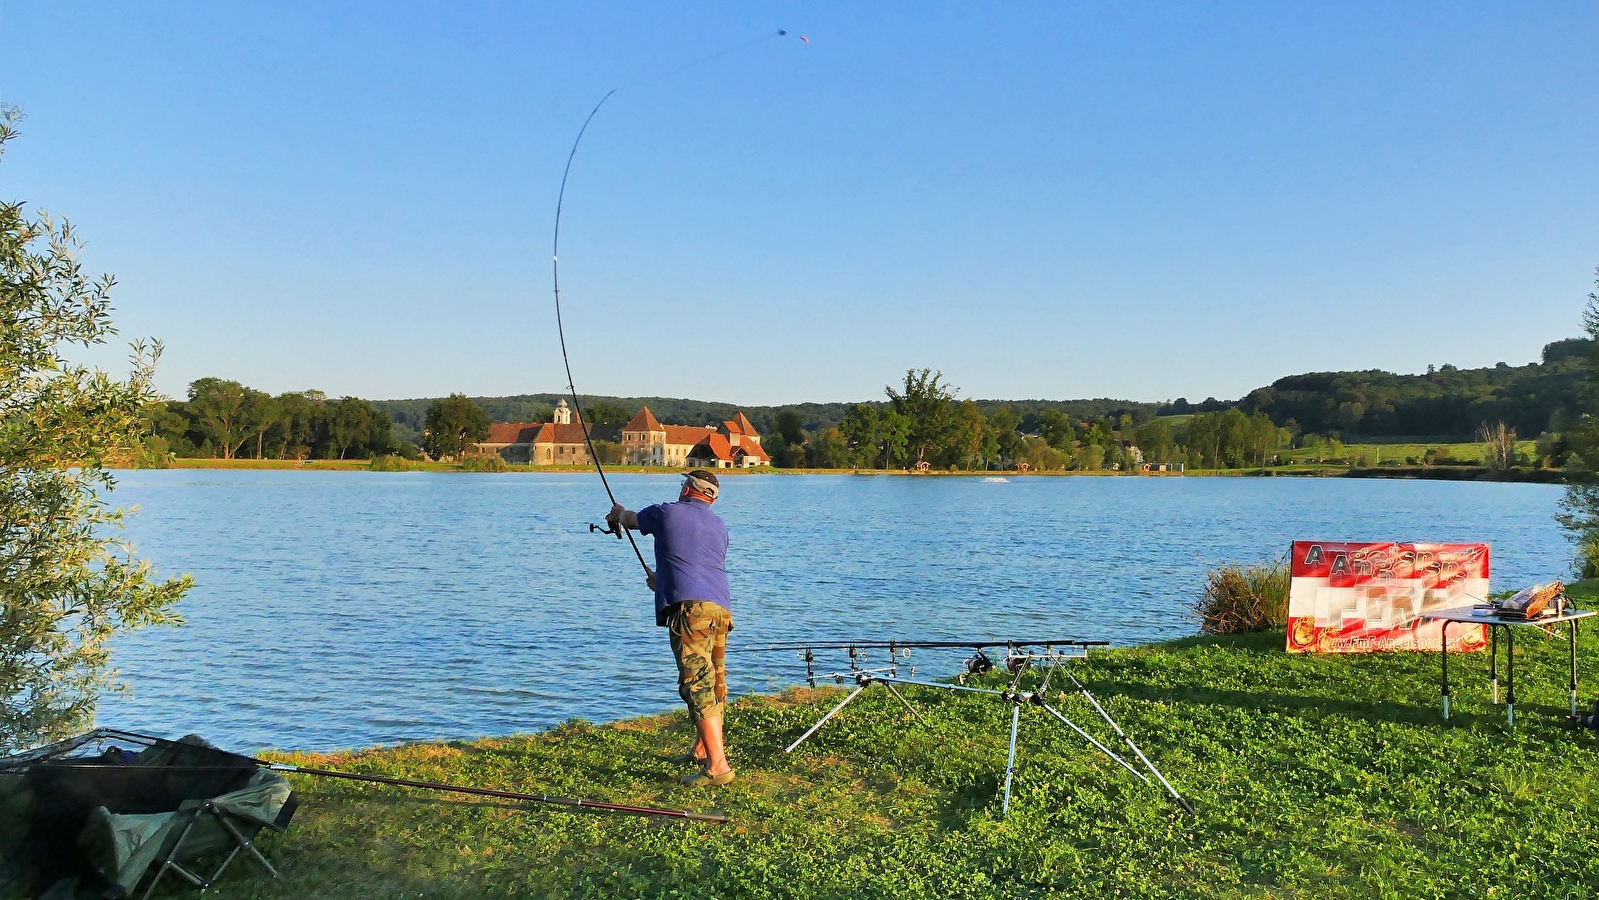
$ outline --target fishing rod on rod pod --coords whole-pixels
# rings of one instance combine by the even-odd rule
[[[914,649],[937,650],[963,649],[975,651],[962,664],[958,680],[963,683],[967,676],[981,676],[1001,665],[1014,674],[1019,667],[1036,660],[1043,661],[1086,658],[1091,649],[1110,646],[1110,641],[1067,638],[1045,639],[901,640],[834,640],[800,641],[728,648],[728,653],[800,652],[805,666],[805,680],[813,687],[821,680],[833,680],[838,683],[866,672],[890,672],[896,674],[900,659],[909,659]],[[848,653],[849,671],[817,673],[818,651]],[[872,669],[863,667],[862,662],[871,651],[887,651],[889,666]],[[986,654],[985,650],[1001,647],[1006,651],[997,661]],[[916,672],[915,666],[908,666],[912,674]]]
[[[1064,666],[1068,661],[1086,659],[1089,645],[1105,642],[1056,641],[1041,651],[1017,651],[1018,642],[1011,642],[1000,662],[1012,677],[1004,688],[966,683],[966,675],[982,676],[995,670],[997,663],[983,652],[984,647],[997,646],[1004,642],[984,642],[963,665],[963,670],[955,682],[926,680],[901,675],[897,660],[888,666],[872,668],[859,666],[857,647],[849,647],[850,671],[812,676],[813,650],[805,649],[808,679],[814,688],[817,678],[849,679],[855,688],[783,750],[791,754],[873,685],[880,685],[920,721],[926,721],[900,690],[914,687],[988,698],[1010,705],[1009,743],[1002,795],[1001,817],[1009,813],[1016,766],[1018,739],[1023,707],[1035,707],[1048,714],[1147,785],[1152,775],[1171,797],[1190,815],[1197,814],[1192,804],[1185,799],[1082,682]],[[1057,672],[1070,679],[1077,691],[1131,751],[1149,775],[1112,749],[1049,702],[1052,697],[1050,683]],[[1041,665],[1041,681],[1033,690],[1022,690],[1023,675]],[[972,646],[966,642],[904,642],[945,646]]]
[[[749,652],[753,653],[779,651],[830,649],[846,650],[850,648],[863,649],[974,649],[1000,647],[1052,647],[1110,647],[1110,640],[1058,639],[1032,639],[1024,640],[1002,639],[952,640],[847,640],[812,640],[728,648],[727,652]]]

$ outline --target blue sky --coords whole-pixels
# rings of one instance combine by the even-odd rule
[[[117,318],[125,337],[154,335],[167,343],[159,385],[174,396],[201,375],[227,376],[272,392],[308,388],[373,398],[553,391],[564,387],[550,292],[549,245],[561,165],[582,118],[608,89],[618,90],[593,122],[573,168],[562,235],[562,290],[577,386],[586,393],[687,396],[753,404],[875,398],[908,367],[937,367],[968,397],[1227,398],[1298,371],[1532,362],[1545,342],[1575,334],[1599,257],[1599,7],[1591,3],[857,4],[28,4],[0,0],[0,100],[25,107],[23,133],[0,162],[0,195],[70,216],[86,240],[86,265],[118,275]]]

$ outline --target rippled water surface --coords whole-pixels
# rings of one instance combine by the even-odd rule
[[[670,652],[627,544],[586,531],[610,506],[593,473],[470,474],[175,470],[123,472],[116,499],[141,506],[128,528],[140,552],[165,572],[192,572],[196,586],[181,605],[186,627],[140,631],[121,640],[113,658],[133,692],[101,703],[101,723],[163,734],[198,732],[230,746],[326,749],[414,739],[475,737],[534,730],[576,716],[598,721],[669,709],[677,701]],[[1211,565],[1281,554],[1293,539],[1483,541],[1491,543],[1495,589],[1559,576],[1569,570],[1570,546],[1551,518],[1561,489],[1540,485],[1326,479],[1034,477],[997,483],[974,477],[766,476],[727,477],[718,507],[732,531],[729,567],[736,598],[733,646],[799,638],[1099,637],[1123,644],[1178,637],[1196,630],[1186,610]],[[770,690],[795,681],[801,672],[786,654],[730,657],[733,692]],[[632,508],[675,497],[676,476],[617,474],[611,480],[621,500]]]

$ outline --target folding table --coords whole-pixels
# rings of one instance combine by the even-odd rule
[[[1577,712],[1577,661],[1576,657],[1578,621],[1599,614],[1593,610],[1568,610],[1562,614],[1529,618],[1506,616],[1492,607],[1479,605],[1471,608],[1440,610],[1424,614],[1422,618],[1441,622],[1442,697],[1443,717],[1446,721],[1450,714],[1450,694],[1447,630],[1452,623],[1488,625],[1490,637],[1490,676],[1493,704],[1499,703],[1497,663],[1498,629],[1504,628],[1507,646],[1506,661],[1506,700],[1507,722],[1514,727],[1514,707],[1516,700],[1514,688],[1514,639],[1512,626],[1531,626],[1544,627],[1563,622],[1568,624],[1570,671],[1570,699],[1572,716]]]

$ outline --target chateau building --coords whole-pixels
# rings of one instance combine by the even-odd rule
[[[690,426],[662,425],[645,406],[626,426],[590,426],[591,439],[622,443],[625,464],[682,467],[728,468],[770,465],[770,458],[760,446],[761,436],[742,413],[718,426]],[[558,400],[550,423],[498,423],[491,425],[486,440],[475,444],[479,452],[497,454],[509,462],[539,465],[591,465],[582,423],[563,400]]]
[[[573,465],[586,466],[591,464],[580,417],[574,422],[574,415],[564,400],[558,400],[550,423],[496,423],[491,425],[486,439],[475,445],[480,452],[498,454],[508,462],[541,465]],[[591,439],[617,441],[618,435],[616,426],[591,426],[590,433]]]
[[[632,465],[715,468],[736,468],[770,465],[770,458],[760,446],[761,436],[741,412],[720,426],[686,426],[662,425],[645,406],[621,431],[625,462]]]

